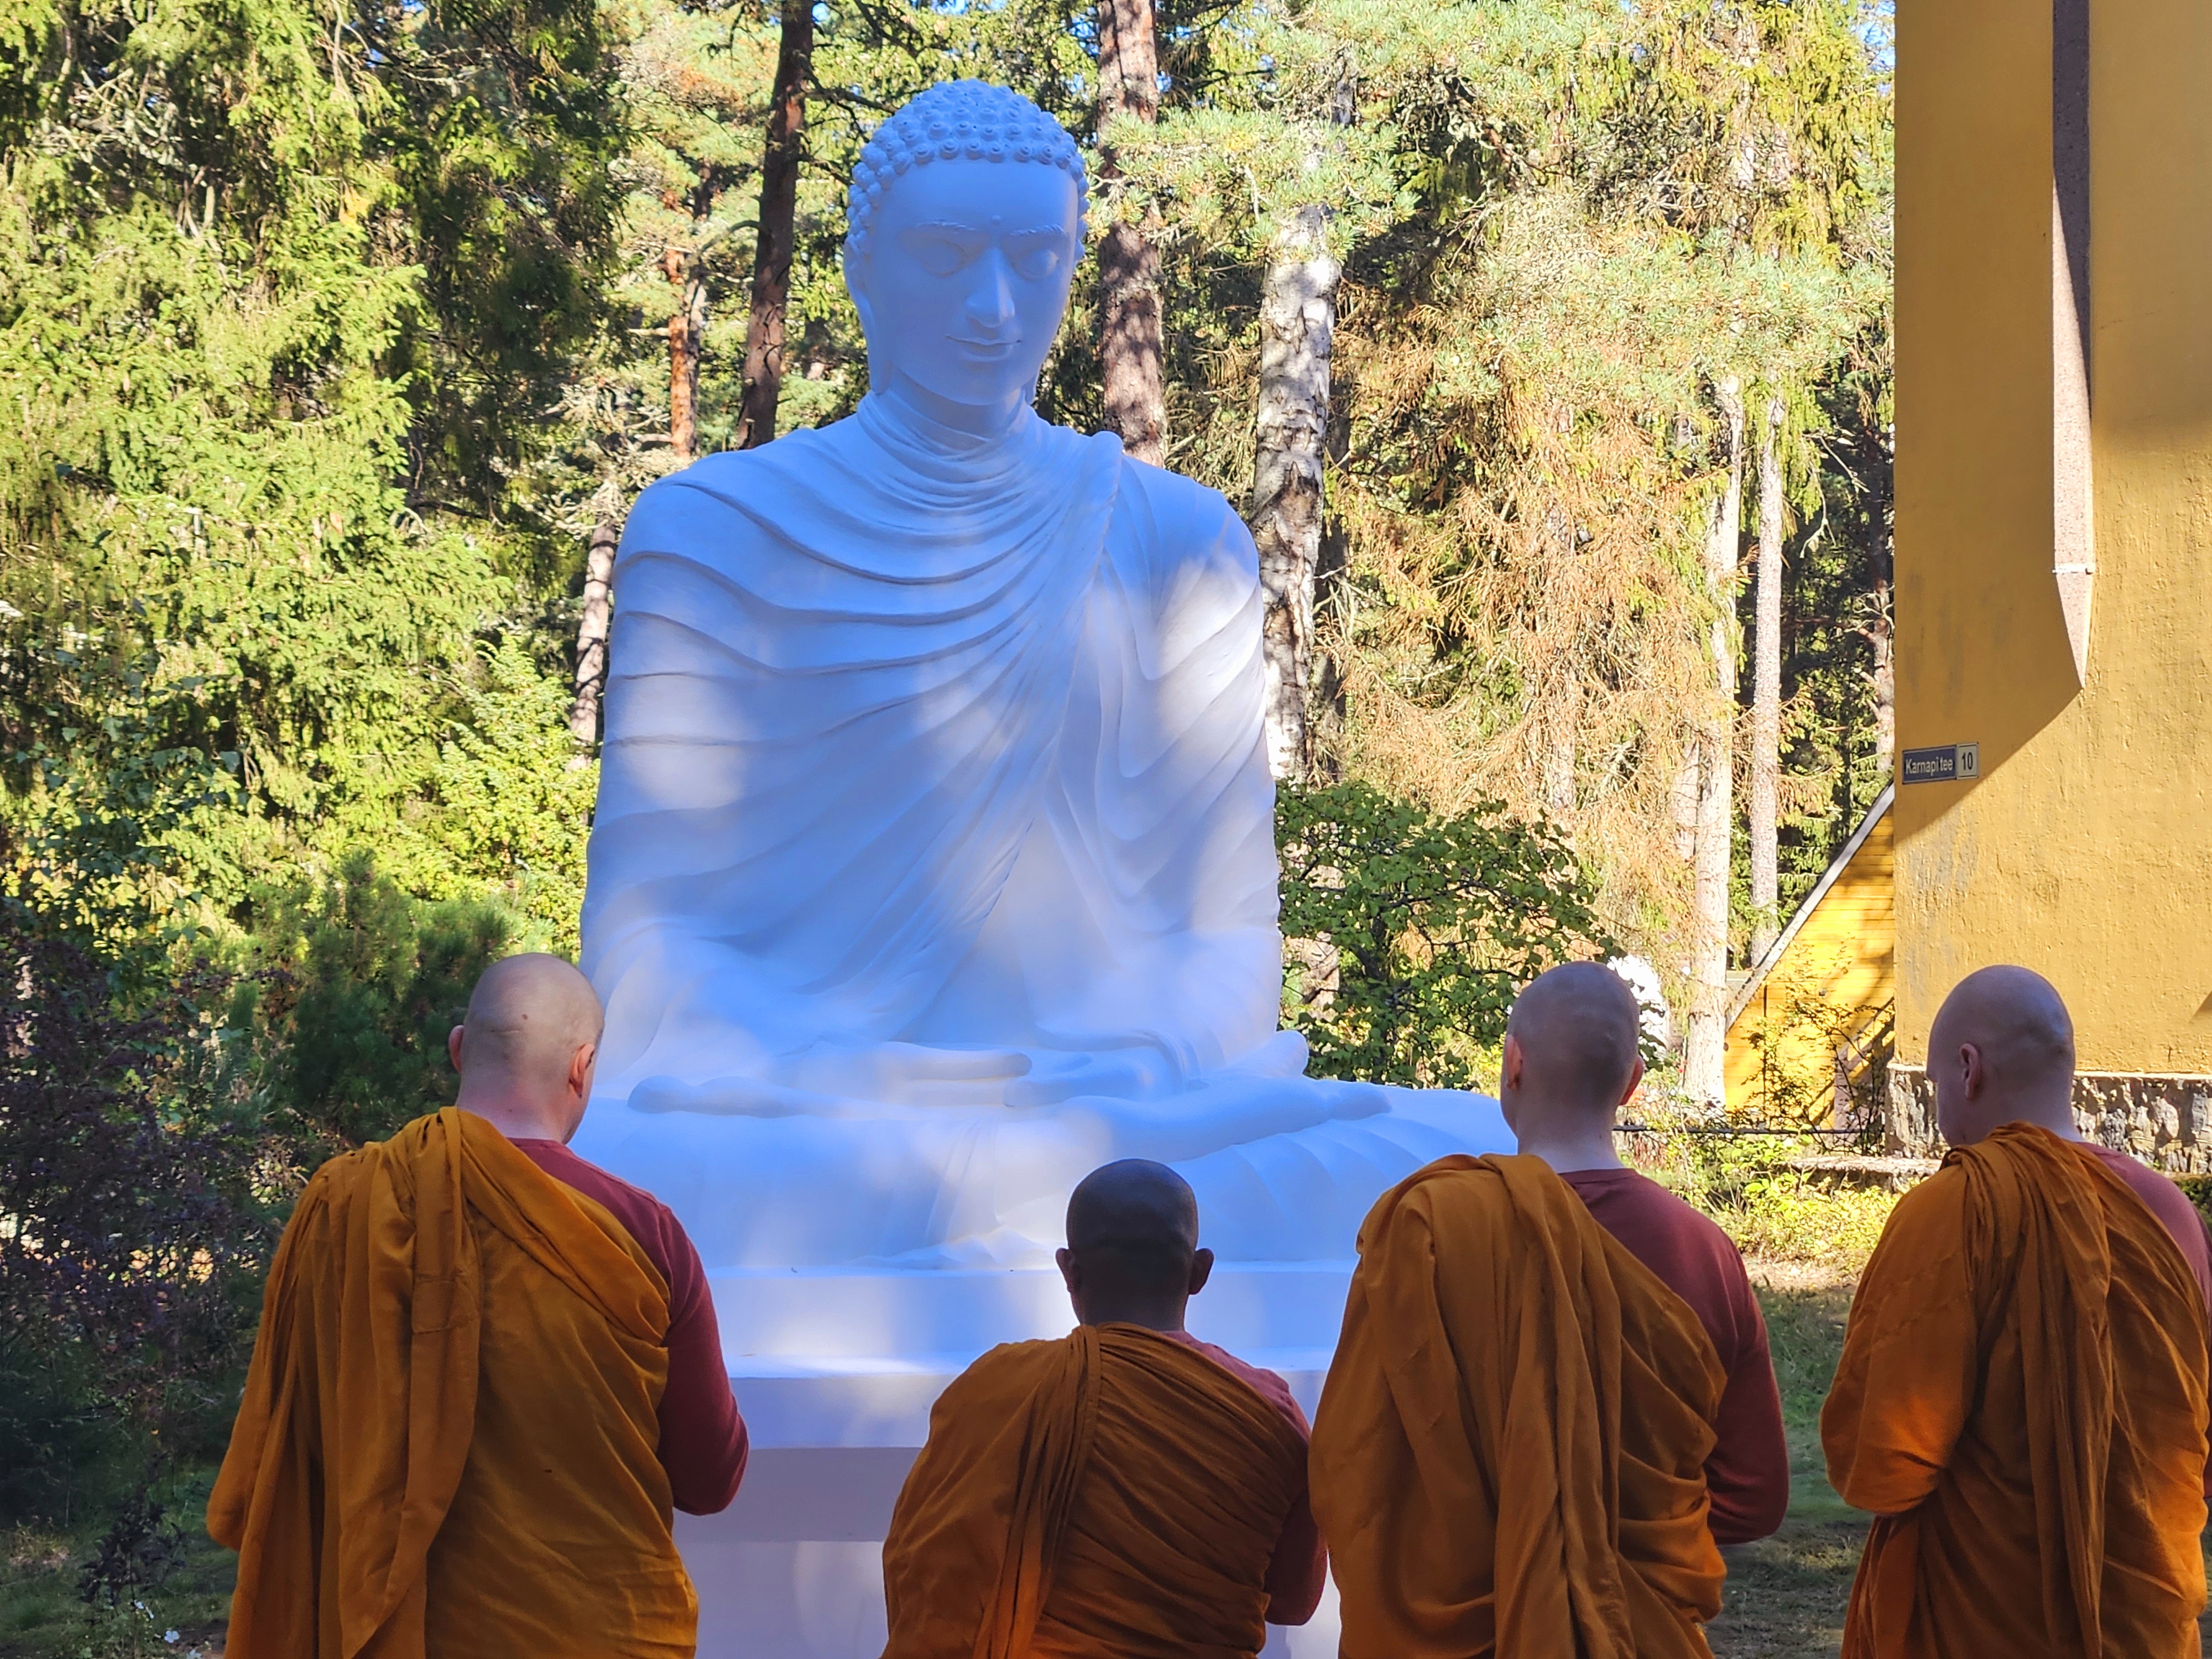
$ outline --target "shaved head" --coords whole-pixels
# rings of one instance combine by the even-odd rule
[[[2018,966],[1992,966],[1967,975],[1946,999],[1929,1030],[1929,1071],[1936,1089],[1939,1121],[1946,1139],[1955,1145],[1973,1145],[2005,1121],[2029,1121],[2069,1136],[2075,1134],[2071,1108],[2075,1051],[2073,1022],[2056,988],[2040,975]]]
[[[566,1140],[580,1121],[605,1018],[591,984],[573,964],[552,954],[528,953],[507,957],[488,967],[474,988],[463,1025],[454,1030],[448,1046],[463,1079],[459,1105],[496,1121],[509,1133]]]
[[[1066,1215],[1067,1243],[1081,1251],[1115,1250],[1187,1260],[1197,1246],[1199,1219],[1195,1195],[1187,1182],[1167,1165],[1134,1158],[1104,1165],[1085,1178],[1073,1191]]]
[[[1079,1318],[1088,1324],[1121,1321],[1180,1330],[1182,1304],[1204,1284],[1212,1253],[1199,1249],[1199,1213],[1194,1193],[1182,1177],[1164,1164],[1144,1159],[1125,1159],[1103,1166],[1080,1182],[1071,1194],[1066,1216],[1067,1246],[1060,1257]]]
[[[1510,1014],[1506,1034],[1516,1041],[1523,1057],[1521,1091],[1541,1109],[1611,1115],[1619,1104],[1639,1057],[1640,1010],[1632,990],[1615,972],[1596,963],[1566,963],[1541,974],[1523,990]]]

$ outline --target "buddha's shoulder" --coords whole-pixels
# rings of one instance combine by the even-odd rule
[[[629,526],[665,526],[722,511],[744,511],[770,506],[787,495],[796,476],[837,466],[840,436],[835,428],[801,428],[758,448],[711,453],[654,482],[642,491],[630,510]]]
[[[1197,563],[1257,577],[1257,556],[1250,533],[1230,501],[1219,492],[1189,477],[1124,455],[1120,503],[1137,541],[1152,557],[1183,568]]]

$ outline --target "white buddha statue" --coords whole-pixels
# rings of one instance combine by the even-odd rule
[[[1348,1258],[1359,1215],[1384,1186],[1443,1151],[1509,1144],[1489,1102],[1305,1078],[1304,1039],[1278,1029],[1281,976],[1271,783],[1261,750],[1261,605],[1252,539],[1220,495],[1036,416],[1032,393],[1062,316],[1085,232],[1085,168],[1063,130],[1024,98],[971,81],[928,89],[878,128],[854,173],[845,274],[869,343],[870,392],[854,416],[751,451],[711,455],[644,493],[619,551],[600,788],[583,921],[583,963],[608,1010],[596,1095],[579,1149],[659,1193],[681,1212],[711,1267],[1032,1264],[1047,1258],[1072,1182],[1105,1158],[1139,1153],[1178,1164],[1197,1186],[1216,1250],[1247,1259]]]

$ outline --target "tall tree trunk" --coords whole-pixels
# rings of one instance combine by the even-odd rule
[[[1711,614],[1708,643],[1715,682],[1698,745],[1700,781],[1695,830],[1694,938],[1691,964],[1691,1001],[1684,1059],[1685,1086],[1693,1098],[1717,1105],[1724,1103],[1730,860],[1733,814],[1733,734],[1737,686],[1737,631],[1735,617],[1735,592],[1740,541],[1744,439],[1744,410],[1738,377],[1728,375],[1720,381],[1716,393],[1723,417],[1728,469],[1723,495],[1715,509],[1706,553],[1705,579]]]
[[[1877,582],[1871,601],[1876,617],[1867,631],[1874,656],[1869,675],[1873,704],[1874,738],[1877,775],[1887,780],[1893,771],[1895,744],[1893,632],[1890,586],[1886,577]]]
[[[1873,452],[1868,470],[1875,489],[1871,511],[1870,560],[1872,578],[1868,627],[1861,631],[1871,647],[1872,660],[1869,675],[1874,719],[1876,771],[1886,781],[1892,774],[1895,748],[1893,582],[1893,555],[1891,487],[1894,465],[1886,435],[1876,427],[1870,430],[1868,448]]]
[[[736,448],[756,447],[774,439],[784,364],[790,269],[794,248],[796,196],[814,40],[813,0],[782,0],[780,47],[764,151],[742,396]]]
[[[605,678],[611,610],[611,574],[621,531],[612,483],[603,488],[600,514],[589,538],[582,611],[578,635],[574,698],[568,725],[578,746],[587,750],[597,738]]]
[[[1165,412],[1158,263],[1156,250],[1140,226],[1117,220],[1108,228],[1099,250],[1099,295],[1103,403],[1108,428],[1120,433],[1127,453],[1157,465],[1164,459]],[[1100,81],[1096,118],[1102,131],[1112,118],[1125,115],[1150,125],[1157,119],[1158,96],[1153,0],[1097,0]],[[1099,177],[1108,185],[1119,174],[1110,144],[1101,148]]]
[[[693,280],[690,256],[683,250],[671,247],[664,254],[663,269],[676,294],[668,326],[670,347],[670,434],[672,451],[679,460],[689,462],[695,455],[700,336],[703,332],[704,284]]]
[[[1330,361],[1340,264],[1328,250],[1328,209],[1313,204],[1291,215],[1269,252],[1259,307],[1261,352],[1254,485],[1250,514],[1266,607],[1263,630],[1266,745],[1271,772],[1279,781],[1303,781],[1311,760],[1305,703],[1312,660],[1315,583],[1322,536],[1324,460],[1330,393]]]
[[[1759,456],[1759,537],[1754,612],[1753,690],[1750,738],[1750,795],[1748,815],[1750,899],[1754,913],[1749,956],[1754,963],[1761,960],[1778,933],[1778,811],[1781,622],[1783,588],[1783,483],[1778,456],[1778,429],[1786,409],[1778,392],[1770,396]]]

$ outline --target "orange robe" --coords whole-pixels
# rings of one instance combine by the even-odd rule
[[[1264,1644],[1269,1560],[1305,1485],[1305,1442],[1273,1403],[1205,1355],[1146,1328],[1118,1324],[1079,1328],[1066,1339],[1002,1346],[984,1355],[945,1391],[933,1411],[929,1437],[898,1498],[883,1556],[890,1635],[883,1659],[1249,1659]]]
[[[301,1200],[274,1261],[246,1395],[210,1507],[210,1532],[241,1554],[227,1648],[231,1659],[398,1659],[526,1653],[537,1659],[677,1659],[694,1648],[697,1605],[672,1541],[671,1487],[656,1455],[658,1402],[666,1378],[667,1290],[645,1253],[605,1209],[547,1176],[483,1118],[449,1109],[323,1166]]]
[[[1726,1377],[1696,1314],[1595,1221],[1572,1189],[1536,1158],[1452,1156],[1426,1166],[1382,1197],[1365,1220],[1340,1340],[1316,1419],[1311,1457],[1313,1502],[1340,1588],[1343,1659],[1629,1659],[1708,1655],[1700,1626],[1718,1611],[1724,1568],[1710,1532],[1705,1473]]]
[[[2011,1659],[2196,1659],[2207,1589],[2198,1538],[2206,1519],[2206,1309],[2192,1274],[2165,1224],[2094,1155],[2038,1127],[2014,1123],[1976,1146],[1952,1149],[1941,1170],[1899,1200],[1863,1279],[1821,1425],[1831,1480],[1847,1503],[1877,1514],[1853,1589],[1843,1652],[1854,1659],[1952,1659],[1984,1653]]]

